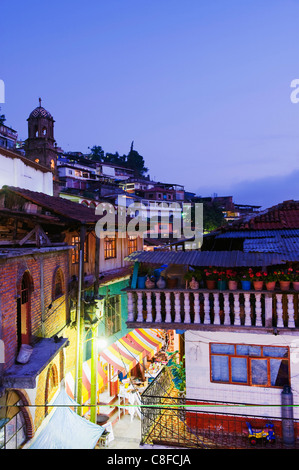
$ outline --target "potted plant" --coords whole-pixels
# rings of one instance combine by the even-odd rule
[[[224,270],[220,270],[219,272],[218,270],[217,288],[220,290],[225,290],[227,287],[227,278],[226,271]]]
[[[265,274],[265,282],[266,288],[269,292],[270,291],[274,290],[276,285],[277,279],[277,273],[275,270],[274,272],[266,273]]]
[[[237,272],[230,269],[227,271],[228,286],[229,290],[237,290],[238,286],[238,284],[239,276]]]
[[[292,285],[294,290],[299,291],[299,270],[295,270],[297,271],[293,271],[292,281]]]
[[[246,290],[246,291],[251,289],[251,284],[253,276],[253,272],[251,268],[249,268],[248,271],[243,271],[240,277],[242,288],[242,290]]]
[[[207,288],[210,289],[215,289],[216,287],[216,283],[218,279],[218,273],[217,269],[213,268],[208,268],[210,269],[205,269],[204,272],[206,283]]]
[[[258,290],[262,290],[264,282],[264,278],[266,273],[265,273],[261,271],[254,272],[252,278],[254,289],[260,291]]]
[[[281,291],[285,291],[290,289],[290,284],[292,280],[292,268],[290,268],[285,271],[278,271],[278,279]]]

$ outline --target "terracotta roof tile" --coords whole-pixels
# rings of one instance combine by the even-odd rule
[[[231,229],[244,229],[261,230],[284,229],[290,229],[299,228],[299,201],[290,200],[283,202],[264,211],[263,212],[253,216],[243,218],[235,221],[227,228]]]
[[[40,192],[36,192],[21,188],[15,187],[7,186],[0,189],[0,194],[6,191],[10,191],[38,205],[43,207],[56,214],[81,223],[94,224],[99,220],[99,216],[96,216],[94,210],[78,203],[60,197],[50,196]]]

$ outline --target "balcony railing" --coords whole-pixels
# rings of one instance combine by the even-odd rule
[[[299,291],[257,291],[253,290],[247,291],[225,291],[201,289],[197,290],[185,289],[127,289],[128,303],[128,316],[127,325],[133,327],[138,327],[142,324],[148,327],[165,328],[171,328],[171,324],[175,324],[177,328],[190,329],[214,327],[240,327],[255,328],[278,328],[292,331],[299,327],[298,302]]]

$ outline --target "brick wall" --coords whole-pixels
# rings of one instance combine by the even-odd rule
[[[35,343],[39,337],[51,337],[56,334],[65,326],[68,316],[67,292],[68,276],[68,251],[56,251],[58,252],[43,253],[33,256],[27,256],[11,258],[1,262],[0,267],[0,284],[1,306],[2,328],[2,337],[5,347],[5,359],[4,370],[10,367],[14,364],[16,356],[18,352],[17,333],[17,300],[21,293],[21,283],[23,275],[27,271],[30,276],[31,289],[30,314],[31,338],[31,344]],[[53,301],[52,297],[54,272],[60,266],[64,278],[63,295]],[[41,275],[42,271],[44,286],[44,316],[45,320],[42,325],[42,312]]]

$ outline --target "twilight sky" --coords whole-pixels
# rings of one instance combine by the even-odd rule
[[[94,145],[101,145],[105,152],[128,153],[132,140],[136,149],[144,157],[150,176],[160,181],[181,184],[198,195],[232,195],[236,203],[258,204],[267,207],[287,199],[299,199],[299,105],[291,102],[291,81],[299,78],[299,0],[149,0],[52,0],[48,2],[16,0],[12,2],[1,2],[1,48],[0,77],[5,83],[5,103],[0,105],[9,125],[18,131],[21,139],[27,138],[27,118],[41,96],[43,106],[55,117],[55,141],[66,151],[86,151]]]

